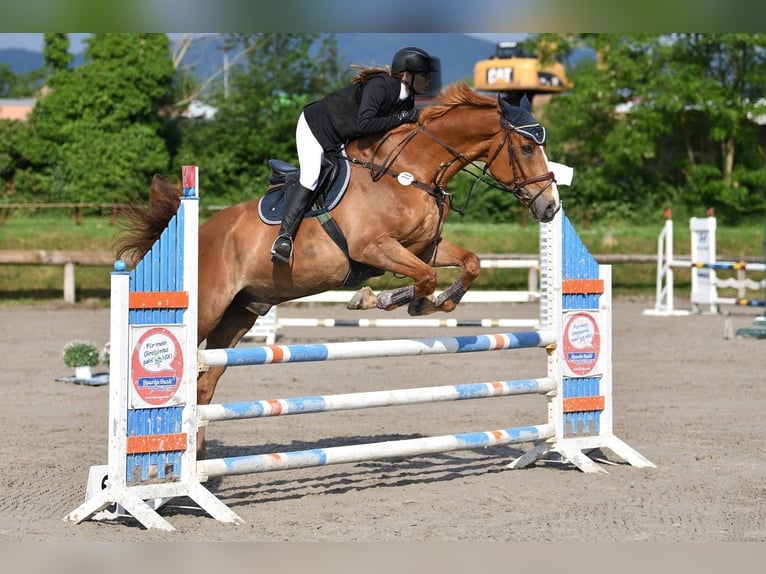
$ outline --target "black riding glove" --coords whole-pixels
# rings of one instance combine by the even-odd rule
[[[408,110],[404,110],[398,113],[397,117],[400,123],[413,123],[418,121],[419,110],[415,108]]]

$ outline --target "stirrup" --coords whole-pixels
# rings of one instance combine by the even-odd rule
[[[279,235],[273,244],[270,252],[271,256],[272,262],[277,263],[288,264],[293,251],[293,245],[292,238],[288,235]]]

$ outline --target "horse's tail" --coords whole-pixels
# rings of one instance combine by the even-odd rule
[[[120,209],[119,214],[122,218],[121,225],[123,232],[115,241],[114,246],[115,254],[118,259],[123,259],[130,265],[140,260],[143,255],[151,249],[177,211],[180,204],[181,186],[170,183],[157,173],[153,178],[150,190],[150,197],[148,209],[145,204],[134,202],[127,203]]]

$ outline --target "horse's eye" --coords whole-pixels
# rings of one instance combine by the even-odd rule
[[[532,154],[534,149],[532,145],[522,145],[520,149],[522,153],[526,155],[530,155]]]

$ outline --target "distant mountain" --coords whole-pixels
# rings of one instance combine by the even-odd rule
[[[442,85],[472,78],[474,64],[478,60],[487,58],[495,49],[492,43],[463,34],[447,33],[376,33],[372,34],[356,33],[337,33],[336,38],[340,57],[347,65],[380,66],[390,64],[393,54],[399,49],[406,46],[419,46],[440,59]],[[197,37],[181,64],[194,68],[199,78],[208,78],[223,68],[223,54],[221,39],[213,34]],[[22,74],[43,67],[43,53],[20,49],[0,49],[0,63],[6,63],[15,74]],[[81,65],[84,59],[81,53],[76,56],[74,64]]]
[[[13,73],[20,75],[42,68],[44,64],[43,56],[42,52],[28,50],[24,49],[11,48],[0,50],[0,64],[4,64],[8,65]],[[74,55],[73,66],[83,65],[83,53]]]
[[[25,74],[31,71],[39,69],[43,66],[43,57],[41,52],[37,52],[24,49],[17,49],[6,49],[0,50],[0,63],[8,65],[13,73],[18,75]]]

